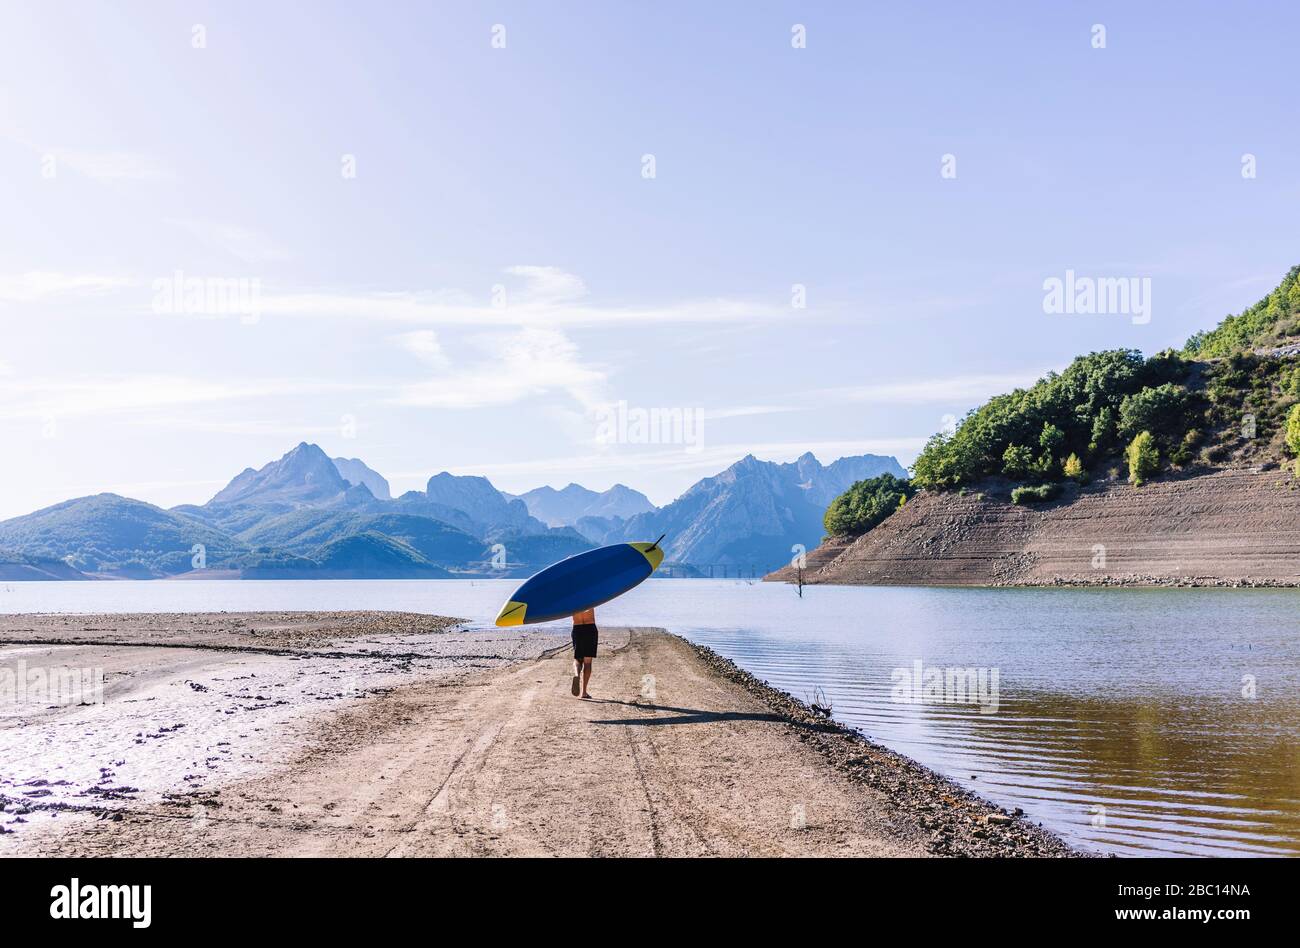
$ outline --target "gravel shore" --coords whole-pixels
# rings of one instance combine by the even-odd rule
[[[9,616],[0,618],[0,668],[15,661],[104,665],[105,701],[98,706],[29,706],[0,717],[0,853],[38,855],[511,855],[696,856],[702,855],[1065,856],[1079,854],[1018,814],[1004,812],[922,766],[826,719],[792,696],[771,687],[709,650],[658,630],[603,629],[592,703],[571,698],[567,627],[468,631],[451,619],[409,614],[344,612],[120,616]]]

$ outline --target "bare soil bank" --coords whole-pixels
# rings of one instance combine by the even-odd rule
[[[1224,470],[1178,479],[1163,479],[1135,488],[1120,480],[1070,488],[1057,500],[1037,506],[1014,506],[1000,489],[949,493],[922,492],[876,528],[855,540],[831,539],[810,555],[803,581],[810,583],[885,585],[1219,585],[1300,586],[1300,492],[1289,471]],[[793,581],[794,570],[787,568],[767,576],[770,581]]]
[[[300,654],[322,650],[329,651],[341,641],[377,636],[432,634],[446,632],[461,620],[431,615],[396,612],[341,611],[337,612],[261,612],[98,614],[24,614],[0,615],[0,644],[81,645],[101,646],[128,643],[134,646]]]
[[[1070,855],[1064,843],[1014,814],[1005,813],[916,764],[819,718],[800,702],[765,685],[709,651],[656,630],[605,630],[590,703],[569,695],[570,654],[563,648],[499,667],[406,683],[365,699],[322,710],[303,740],[284,747],[279,765],[255,776],[149,799],[61,808],[57,818],[0,837],[0,852],[33,855],[433,855],[768,856]],[[44,805],[8,798],[0,818]]]

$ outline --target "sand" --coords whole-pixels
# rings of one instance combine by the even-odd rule
[[[567,629],[542,627],[528,636],[459,629],[447,620],[367,614],[238,618],[243,629],[206,617],[171,618],[79,617],[79,631],[17,617],[0,628],[0,641],[99,637],[123,644],[70,646],[116,658],[112,695],[101,709],[59,709],[18,725],[2,724],[0,855],[406,856],[776,856],[1065,855],[1060,841],[952,786],[937,775],[825,721],[709,652],[656,629],[604,629],[590,702],[571,697]],[[375,630],[358,639],[348,617]]]

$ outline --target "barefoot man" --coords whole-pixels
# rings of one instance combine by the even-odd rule
[[[592,672],[592,662],[597,653],[598,637],[598,629],[595,623],[595,609],[587,609],[574,614],[573,619],[572,641],[574,652],[574,672],[571,685],[571,692],[574,696],[589,700],[588,685]]]

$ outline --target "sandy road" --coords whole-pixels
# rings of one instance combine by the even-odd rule
[[[272,773],[168,804],[133,808],[116,821],[64,813],[58,833],[33,834],[21,848],[31,854],[425,856],[494,855],[694,856],[705,855],[924,855],[923,839],[891,819],[882,792],[845,778],[795,736],[794,727],[740,687],[712,673],[685,642],[659,631],[605,630],[589,703],[569,695],[571,651],[450,680],[403,686],[328,716],[307,748]]]

